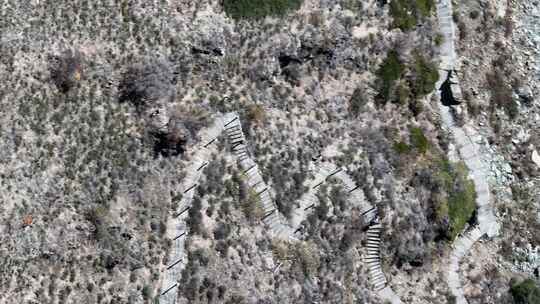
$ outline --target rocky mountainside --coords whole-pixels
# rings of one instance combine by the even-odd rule
[[[540,255],[540,2],[519,0],[391,0],[199,0],[5,1],[0,6],[0,303],[489,303],[540,303]]]

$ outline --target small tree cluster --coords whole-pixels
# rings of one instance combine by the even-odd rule
[[[153,58],[147,58],[130,66],[123,74],[119,87],[119,98],[121,102],[129,101],[140,107],[146,105],[151,101],[155,101],[164,98],[173,98],[175,94],[174,84],[177,82],[171,67],[171,63],[165,60],[151,57]]]

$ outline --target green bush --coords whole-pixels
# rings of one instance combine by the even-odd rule
[[[429,140],[425,136],[421,128],[415,127],[411,127],[409,130],[410,133],[409,138],[409,144],[403,141],[395,142],[393,146],[394,151],[399,154],[408,154],[414,151],[416,151],[421,154],[425,154],[428,150],[430,145]]]
[[[535,281],[531,279],[527,279],[519,283],[512,284],[510,291],[514,300],[514,303],[519,304],[535,304],[540,303],[540,289]]]
[[[389,101],[403,106],[407,105],[414,116],[418,115],[423,109],[423,104],[418,100],[434,90],[439,77],[437,65],[431,61],[425,58],[417,52],[413,63],[408,65],[401,62],[396,51],[392,50],[388,54],[376,72],[377,78],[376,86],[379,93],[376,100],[379,105],[384,105]],[[406,77],[402,77],[406,73]]]
[[[225,12],[231,17],[235,19],[260,19],[269,16],[282,16],[290,11],[299,9],[303,1],[304,0],[224,0],[223,4]]]
[[[412,6],[412,1],[410,2],[407,0],[395,0],[390,3],[390,13],[393,19],[393,28],[399,28],[404,31],[410,30],[416,26],[417,21],[416,17],[411,8]]]
[[[437,34],[434,38],[434,42],[436,46],[441,46],[444,41],[444,37],[441,33]]]
[[[426,153],[430,145],[428,140],[425,136],[421,128],[417,127],[411,127],[410,130],[410,143],[412,147],[412,148],[416,149],[419,153],[424,154]]]
[[[411,2],[415,3],[416,9],[422,16],[429,16],[431,13],[431,11],[434,7],[434,1],[432,0],[417,0]]]
[[[463,183],[464,188],[461,190],[449,193],[448,206],[448,211],[450,222],[450,238],[453,239],[464,229],[465,225],[472,217],[476,208],[475,202],[476,194],[473,181],[460,179],[460,182]]]
[[[142,295],[145,300],[147,300],[152,297],[152,290],[151,286],[147,285],[145,285],[142,290]]]
[[[395,151],[399,154],[408,154],[411,150],[410,146],[404,142],[402,141],[398,142],[396,142],[393,147]]]
[[[390,4],[390,13],[393,19],[393,28],[399,28],[404,31],[407,31],[412,29],[417,25],[419,18],[429,16],[434,6],[433,0],[393,0]]]
[[[440,202],[437,212],[437,218],[448,218],[449,226],[446,235],[450,240],[454,240],[457,235],[463,230],[466,224],[474,215],[476,207],[475,201],[476,199],[476,193],[474,183],[468,179],[468,171],[464,163],[452,163],[446,159],[439,161],[438,170],[438,175],[439,183],[445,190],[447,194],[447,200]]]
[[[393,88],[396,81],[400,78],[402,73],[404,70],[404,65],[400,60],[398,56],[397,52],[393,50],[389,52],[376,73],[378,78],[378,82],[379,98],[385,103],[389,100]]]
[[[436,82],[439,80],[439,75],[436,63],[427,60],[421,55],[417,54],[415,57],[415,61],[414,65],[412,69],[413,73],[413,79],[411,85],[414,94],[416,98],[420,98],[428,94],[434,90]]]

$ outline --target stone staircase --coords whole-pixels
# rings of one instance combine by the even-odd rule
[[[369,226],[367,233],[367,253],[365,259],[366,265],[367,263],[370,280],[373,286],[375,291],[381,290],[386,287],[387,281],[381,267],[380,246],[380,234],[383,226],[379,223]]]
[[[204,168],[209,164],[210,157],[219,136],[224,133],[229,141],[232,151],[237,159],[243,174],[250,189],[256,193],[264,213],[262,221],[268,228],[269,233],[274,237],[290,241],[296,241],[301,237],[300,224],[305,217],[306,213],[318,203],[316,192],[320,186],[334,176],[341,181],[349,196],[348,200],[359,207],[365,222],[370,224],[368,231],[367,254],[365,260],[369,269],[370,280],[376,291],[384,290],[393,297],[397,298],[394,292],[389,288],[381,267],[380,248],[380,233],[383,226],[378,222],[377,209],[365,201],[361,190],[343,168],[339,168],[330,163],[315,163],[314,167],[315,177],[309,184],[309,191],[303,195],[300,201],[300,207],[294,211],[290,225],[285,217],[281,214],[272,198],[272,190],[263,179],[258,166],[250,156],[245,136],[242,129],[240,119],[236,113],[228,113],[217,118],[213,126],[201,132],[201,144],[196,146],[193,150],[192,160],[181,187],[182,198],[173,211],[167,225],[167,235],[172,241],[171,250],[168,257],[168,263],[162,270],[160,303],[175,304],[177,300],[177,290],[182,271],[187,261],[184,245],[185,239],[189,232],[186,225],[186,220],[190,206]]]
[[[236,113],[227,113],[222,119],[224,130],[229,141],[233,152],[236,156],[244,175],[247,179],[247,183],[251,190],[255,192],[264,211],[264,215],[262,219],[263,223],[268,227],[271,234],[276,237],[290,240],[294,240],[293,229],[286,223],[286,219],[279,211],[271,195],[271,188],[267,185],[263,179],[257,164],[250,156],[246,145],[247,141],[242,130],[240,119]]]
[[[217,138],[221,132],[222,128],[219,121],[207,130],[201,131],[202,144],[196,146],[193,150],[193,154],[191,163],[183,180],[180,191],[182,197],[179,203],[175,206],[171,213],[170,219],[167,224],[167,236],[172,242],[171,248],[168,258],[168,264],[162,270],[162,279],[161,286],[160,303],[172,304],[176,303],[177,295],[178,281],[181,277],[181,273],[187,261],[187,255],[185,251],[185,239],[189,232],[186,221],[191,204],[197,187],[204,168],[208,165],[211,154],[214,149]]]
[[[467,304],[459,276],[459,262],[468,252],[474,243],[485,234],[492,237],[498,234],[500,228],[496,218],[488,180],[489,173],[484,160],[485,156],[480,150],[479,146],[474,139],[478,133],[472,126],[468,125],[461,127],[457,126],[452,115],[450,108],[439,103],[440,115],[444,128],[451,132],[454,138],[454,142],[461,158],[469,170],[469,176],[474,183],[477,194],[476,198],[478,225],[460,236],[454,241],[453,248],[451,253],[447,277],[448,285],[458,304]],[[440,30],[443,36],[443,43],[441,47],[441,54],[440,79],[435,88],[439,89],[448,76],[449,71],[455,71],[456,67],[457,55],[455,51],[455,25],[452,18],[452,0],[439,0],[436,5]],[[457,77],[450,79],[452,93],[459,98],[461,94]]]
[[[454,243],[452,252],[450,256],[449,269],[448,267],[447,279],[448,285],[453,294],[456,298],[456,303],[460,304],[464,304],[468,303],[464,295],[463,289],[460,278],[459,273],[459,263],[462,258],[468,253],[474,243],[480,239],[484,234],[478,227],[474,227],[473,229],[465,233],[458,238]]]

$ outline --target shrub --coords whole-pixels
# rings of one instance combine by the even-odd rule
[[[235,19],[260,19],[269,16],[282,16],[290,11],[299,9],[303,1],[304,0],[223,0],[224,11],[231,17]]]
[[[412,4],[412,1],[410,2],[406,0],[395,0],[390,3],[390,13],[393,19],[393,27],[401,29],[402,31],[406,31],[410,30],[416,26],[417,19],[411,8]]]
[[[318,219],[320,220],[324,220],[327,218],[329,210],[328,200],[327,200],[326,196],[320,195],[318,195],[319,200],[319,204],[315,207],[315,213]]]
[[[152,297],[152,290],[150,286],[149,285],[145,285],[142,289],[142,295],[145,300],[147,300]]]
[[[108,234],[106,230],[105,220],[109,212],[107,208],[103,205],[99,204],[92,207],[85,213],[85,217],[94,227],[94,235],[97,240],[103,239]]]
[[[439,75],[437,65],[434,63],[425,59],[422,55],[416,53],[415,58],[415,62],[413,68],[412,67],[413,77],[411,87],[416,98],[420,98],[426,95],[434,90],[436,82],[439,80]]]
[[[396,142],[393,146],[394,150],[399,154],[408,154],[411,150],[410,146],[404,142],[402,141],[398,142]]]
[[[261,219],[264,215],[264,210],[257,194],[253,189],[250,189],[246,199],[240,202],[242,210],[249,221],[253,222],[258,219]]]
[[[428,140],[425,136],[421,128],[415,127],[411,127],[410,130],[410,143],[412,148],[416,149],[419,153],[424,154],[426,153],[430,145]]]
[[[531,279],[526,279],[519,283],[515,283],[511,286],[510,291],[514,300],[514,303],[519,304],[533,304],[540,303],[540,289],[535,281]]]
[[[399,28],[403,31],[407,31],[413,29],[416,25],[420,18],[429,16],[434,6],[433,0],[393,0],[390,4],[390,13],[393,19],[393,27]]]
[[[486,74],[487,83],[491,93],[491,100],[492,104],[498,108],[502,108],[509,117],[513,119],[516,118],[519,113],[519,109],[517,103],[513,100],[511,87],[507,85],[506,81],[506,77],[504,75],[505,72],[500,68],[494,67],[491,71]]]
[[[444,36],[440,33],[435,36],[434,41],[435,45],[438,46],[442,45],[442,44],[444,41]]]
[[[411,2],[415,3],[416,10],[423,16],[429,16],[431,13],[431,11],[434,7],[434,1],[432,0],[417,0]]]
[[[295,253],[296,259],[300,262],[305,276],[308,277],[316,272],[320,265],[320,256],[315,243],[311,242],[300,242],[296,247]]]
[[[383,104],[387,102],[390,98],[392,90],[396,81],[400,78],[403,71],[404,67],[398,56],[397,52],[393,50],[389,52],[376,73],[378,80],[378,89],[379,93],[378,98],[382,100]]]
[[[201,199],[197,196],[193,198],[193,200],[192,204],[188,212],[189,216],[187,218],[186,222],[189,228],[189,232],[193,234],[201,234],[203,230],[202,213],[201,214],[202,203]]]
[[[262,105],[258,104],[252,104],[254,105],[249,105],[247,109],[247,117],[250,123],[256,124],[260,124],[266,120],[266,114],[265,110]]]
[[[368,100],[364,94],[363,89],[359,88],[356,88],[353,92],[353,93],[349,101],[349,113],[350,113],[354,116],[358,116],[368,101]]]
[[[460,177],[458,181],[461,183],[463,188],[449,193],[448,204],[448,213],[450,221],[450,238],[453,239],[463,230],[466,224],[473,216],[476,209],[475,201],[476,195],[474,184],[472,181],[463,179],[465,177]]]
[[[400,81],[396,89],[396,98],[395,102],[401,105],[405,105],[409,103],[411,99],[411,90],[407,82],[405,81]]]
[[[471,180],[468,180],[468,174],[467,169],[464,163],[452,163],[445,159],[439,161],[438,168],[438,182],[447,193],[447,199],[440,202],[436,212],[437,218],[448,218],[449,224],[446,237],[452,241],[464,228],[467,223],[473,218],[476,207],[475,201],[476,195],[474,184]]]
[[[59,56],[53,56],[50,61],[49,69],[51,74],[51,78],[56,86],[62,93],[66,93],[80,80],[82,71],[81,64],[81,56],[79,52],[67,51]]]
[[[469,17],[474,20],[478,18],[480,14],[481,13],[477,10],[474,10],[469,13]]]
[[[467,35],[467,28],[466,24],[462,21],[461,20],[458,24],[459,34],[459,39],[462,40],[466,39]]]
[[[119,86],[120,102],[129,101],[138,106],[146,105],[150,101],[154,101],[163,98],[172,98],[175,93],[174,85],[176,81],[171,67],[171,63],[167,61],[155,58],[147,58],[140,63],[136,63],[129,67],[124,73]]]

